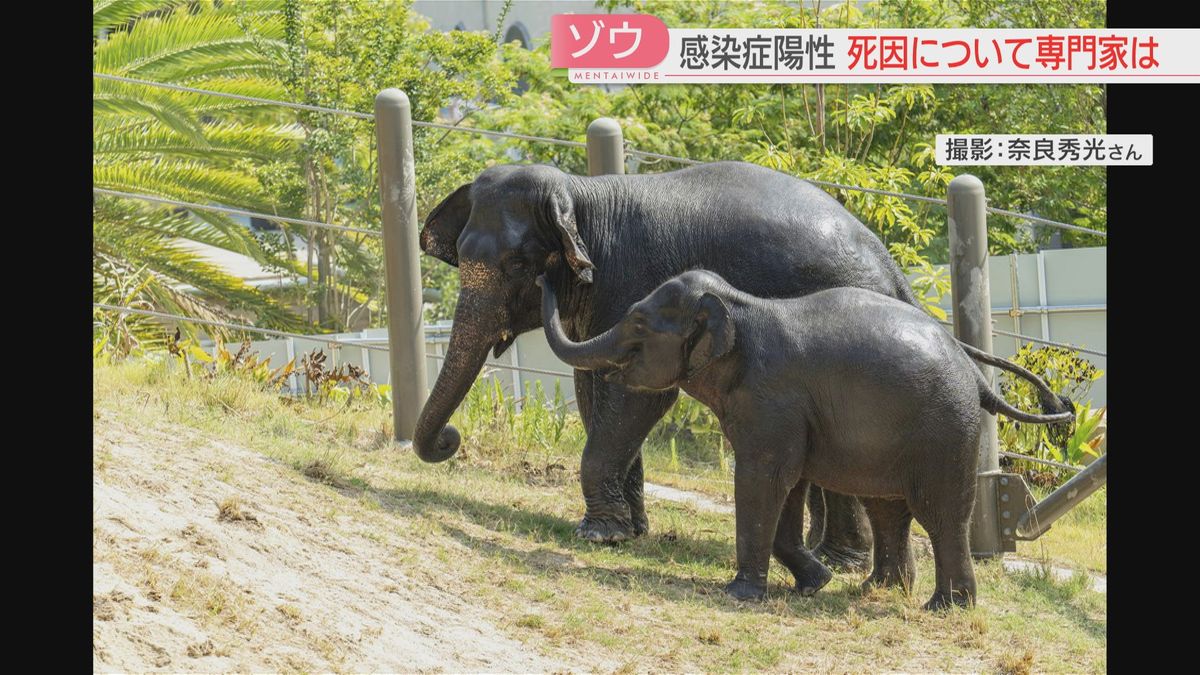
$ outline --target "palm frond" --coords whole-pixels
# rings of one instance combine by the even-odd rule
[[[255,166],[289,159],[298,148],[303,134],[294,126],[295,112],[265,104],[98,79],[94,80],[93,175],[94,186],[202,203],[213,203],[267,213],[276,212],[255,174]],[[226,214],[198,210],[189,213],[140,202],[103,197],[95,199],[93,213],[93,284],[95,297],[197,317],[239,321],[286,329],[303,329],[303,320],[272,295],[256,289],[188,247],[185,241],[198,242],[248,256],[266,268],[301,271],[302,263],[264,243],[255,233]],[[283,49],[282,0],[267,0],[184,3],[173,0],[93,0],[94,38],[104,27],[111,31],[93,46],[93,70],[265,99],[286,100],[286,92],[277,75]],[[143,340],[157,340],[163,322],[121,316],[111,322],[123,331],[141,332]]]
[[[207,144],[194,110],[176,102],[165,96],[141,93],[127,94],[110,93],[95,91],[93,97],[93,107],[94,121],[110,117],[114,118],[118,117],[155,120],[193,143],[197,147],[206,147]]]
[[[157,154],[206,160],[212,163],[248,158],[265,162],[288,157],[296,150],[303,137],[303,132],[298,125],[251,125],[238,122],[227,122],[203,126],[204,147],[199,147],[189,138],[183,137],[172,129],[146,123],[140,128],[124,128],[121,133],[105,133],[94,136],[93,154],[104,162],[126,159],[144,159]]]
[[[285,266],[263,250],[254,234],[229,218],[217,219],[215,224],[189,211],[174,212],[169,209],[130,202],[121,205],[116,198],[104,197],[96,203],[94,219],[103,218],[114,227],[119,227],[131,233],[151,234],[170,239],[185,239],[249,256],[261,264],[269,266]]]
[[[206,318],[241,321],[231,310],[243,310],[251,312],[255,321],[266,328],[301,329],[304,323],[298,315],[279,304],[275,299],[222,270],[193,251],[187,250],[171,239],[149,231],[132,231],[101,218],[96,218],[93,233],[94,259],[128,274],[135,269],[147,269],[147,283],[138,295],[160,310],[175,313],[182,311]],[[94,270],[94,276],[104,276],[104,270]],[[188,285],[195,291],[190,293],[185,289]]]
[[[140,20],[134,30],[115,33],[111,38],[97,45],[94,51],[94,67],[97,71],[164,81],[176,81],[205,74],[203,69],[198,70],[192,65],[202,61],[205,68],[252,63],[269,64],[268,60],[257,47],[263,41],[277,41],[283,38],[283,24],[280,15],[246,15],[235,18],[232,14],[211,11],[192,13],[181,7],[164,18],[153,17]]]
[[[164,108],[174,124],[185,123],[198,129],[201,120],[207,118],[227,118],[234,116],[242,121],[261,120],[266,124],[286,125],[292,123],[296,115],[291,111],[271,104],[244,101],[208,95],[157,89],[142,85],[132,85],[104,80],[95,80],[94,99],[106,102],[94,109],[93,124],[94,137],[120,133],[137,133],[141,126],[149,122],[158,121],[172,128],[167,119],[160,119],[158,107]],[[272,100],[285,100],[287,95],[282,85],[276,81],[255,77],[240,77],[207,79],[189,84],[202,89]],[[106,101],[110,100],[133,101],[142,105],[111,104]]]
[[[101,30],[106,28],[113,29],[124,25],[143,14],[151,11],[172,8],[182,0],[93,0],[93,39],[97,38]]]
[[[95,186],[119,191],[147,193],[197,203],[209,202],[261,212],[270,212],[272,206],[266,200],[256,179],[244,172],[217,167],[192,160],[176,160],[164,158],[156,161],[98,164],[93,165],[93,182]]]

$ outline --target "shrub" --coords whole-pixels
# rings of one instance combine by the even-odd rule
[[[1020,423],[1001,416],[998,425],[1000,442],[1004,450],[1041,459],[1058,461],[1077,465],[1082,462],[1085,454],[1095,455],[1098,439],[1092,437],[1105,410],[1093,411],[1089,397],[1092,384],[1105,374],[1074,350],[1053,346],[1037,347],[1031,343],[1022,347],[1011,360],[1042,378],[1056,394],[1065,395],[1075,403],[1077,419],[1074,425],[1041,425]],[[1001,395],[1010,403],[1023,410],[1040,411],[1038,394],[1030,382],[1014,374],[1002,371],[1000,382]],[[1069,476],[1058,470],[1044,471],[1046,465],[1039,465],[1040,476],[1034,482],[1055,483]]]

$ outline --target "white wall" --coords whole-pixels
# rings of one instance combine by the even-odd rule
[[[994,327],[1001,330],[1073,345],[1107,353],[1107,260],[1105,247],[1048,250],[1039,253],[989,257],[989,283],[991,292]],[[1011,357],[1022,343],[1013,337],[994,335],[993,350],[999,356]],[[1093,408],[1106,404],[1107,376],[1094,383],[1091,392]],[[1012,269],[1016,270],[1017,306],[1026,312],[1016,319],[1008,315],[1013,305]],[[1079,354],[1107,373],[1107,357],[1082,352]],[[948,313],[951,309],[951,298],[948,292],[940,304]],[[1049,311],[1038,311],[1045,306]]]
[[[502,0],[418,0],[412,4],[414,11],[428,18],[433,29],[441,31],[451,31],[461,24],[463,30],[492,32],[496,30],[497,20],[504,4]],[[518,0],[513,2],[503,24],[502,37],[514,24],[522,24],[534,44],[526,45],[532,49],[549,33],[551,15],[558,14],[608,13],[604,10],[596,8],[593,0]]]

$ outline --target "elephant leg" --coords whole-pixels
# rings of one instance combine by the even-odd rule
[[[623,492],[626,502],[629,507],[631,520],[633,524],[635,537],[646,534],[649,530],[649,525],[644,502],[644,485],[643,460],[639,448],[634,457],[624,481]]]
[[[912,589],[916,575],[915,564],[909,544],[911,522],[913,518],[906,501],[874,498],[862,499],[874,534],[874,565],[870,575],[863,583],[864,588],[875,586],[902,586],[907,592]]]
[[[637,392],[620,385],[593,378],[592,388],[591,421],[581,463],[581,480],[587,511],[576,531],[577,536],[593,541],[614,542],[636,537],[648,529],[642,496],[642,469],[639,451],[649,431],[676,400],[677,390],[662,392]]]
[[[935,567],[935,591],[922,608],[938,612],[953,605],[964,607],[973,606],[976,596],[976,585],[970,552],[969,539],[970,516],[974,503],[973,475],[970,477],[972,489],[954,494],[943,486],[918,486],[917,492],[928,497],[922,500],[913,500],[914,514],[917,520],[929,534],[933,550]]]
[[[735,577],[724,589],[726,593],[739,600],[756,600],[765,598],[770,559],[775,546],[778,528],[785,502],[800,481],[805,448],[790,448],[774,439],[762,439],[732,438],[736,462],[735,479],[735,505],[737,572]],[[788,434],[788,438],[804,438],[804,433]],[[803,505],[803,493],[797,495],[798,503]],[[797,536],[793,530],[787,535],[794,541]]]
[[[814,557],[804,544],[803,536],[804,512],[806,496],[811,490],[808,481],[801,480],[790,492],[784,504],[777,527],[773,547],[773,552],[776,558],[791,571],[795,579],[797,589],[803,596],[810,596],[826,585],[833,575],[832,571]]]
[[[623,488],[623,492],[630,511],[630,517],[634,526],[634,537],[648,533],[649,525],[644,503],[644,480],[641,454],[638,452],[626,476]],[[591,431],[592,386],[595,378],[591,371],[576,370],[574,379],[577,405],[586,431],[590,437]]]
[[[591,429],[592,391],[594,377],[591,371],[574,370],[574,387],[576,395],[576,404],[586,433],[590,435]]]
[[[869,563],[872,544],[872,532],[862,504],[859,499],[822,489],[825,515],[820,543],[812,549],[813,554],[835,569],[844,570],[864,570]],[[821,490],[814,485],[812,490]]]
[[[807,505],[810,523],[807,535],[805,537],[805,544],[810,550],[816,548],[823,540],[826,515],[824,496],[824,490],[817,485],[810,485],[807,495]]]

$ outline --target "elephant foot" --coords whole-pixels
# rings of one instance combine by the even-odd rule
[[[648,518],[643,510],[641,513],[634,517],[632,529],[633,533],[633,537],[639,537],[645,535],[649,532],[649,525]]]
[[[965,590],[955,590],[948,593],[941,591],[935,591],[929,600],[924,604],[922,608],[927,611],[936,612],[944,612],[955,606],[963,608],[968,608],[974,605],[974,599],[973,594]]]
[[[627,519],[611,517],[601,517],[588,515],[583,518],[577,527],[575,533],[578,538],[599,543],[615,543],[635,538],[645,533],[648,529],[648,524],[643,525],[641,530],[633,523]]]
[[[766,585],[765,581],[753,581],[745,578],[740,575],[724,587],[724,592],[734,598],[741,601],[755,601],[764,599],[766,596]]]
[[[911,572],[898,568],[888,568],[882,570],[876,569],[862,582],[862,589],[868,590],[875,587],[900,587],[907,590],[912,588],[915,577],[915,571]]]
[[[842,547],[823,542],[812,550],[812,554],[833,569],[839,571],[864,571],[869,568],[871,560],[871,549],[864,550]]]
[[[796,585],[796,589],[803,597],[808,597],[813,595],[827,584],[833,577],[833,572],[826,566],[818,562],[819,567],[814,567],[804,570],[803,574],[794,574]]]
[[[797,550],[784,553],[776,552],[776,556],[792,573],[794,577],[797,591],[804,597],[808,597],[814,594],[826,585],[833,578],[833,572],[806,550]]]

